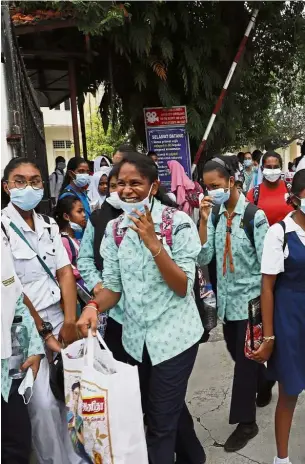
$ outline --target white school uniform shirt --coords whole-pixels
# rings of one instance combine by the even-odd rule
[[[51,271],[54,277],[56,276],[56,271],[70,264],[69,258],[62,242],[58,227],[54,219],[50,218],[50,224],[46,223],[42,216],[33,212],[35,230],[33,231],[23,219],[13,205],[10,203],[2,212],[2,221],[9,235],[9,241],[14,261],[16,272],[22,284],[24,292],[32,302],[37,311],[47,308],[60,302],[61,296],[60,288],[56,284],[46,272],[37,258],[37,253],[42,258]],[[33,250],[28,246],[10,226],[10,222],[13,222],[22,233],[30,244]]]
[[[15,314],[16,304],[18,299],[22,293],[22,287],[20,281],[15,272],[13,260],[8,240],[3,231],[1,229],[1,359],[6,359],[10,357],[12,353],[11,346],[11,328]]]
[[[287,243],[283,252],[284,236],[284,231],[281,225],[277,223],[271,226],[267,232],[265,239],[261,265],[261,271],[263,274],[276,275],[284,271],[284,261],[289,255],[289,245]],[[292,217],[295,212],[290,212],[284,219],[286,227],[286,233],[292,232],[296,232],[300,240],[305,247],[305,231],[297,224],[295,222]]]

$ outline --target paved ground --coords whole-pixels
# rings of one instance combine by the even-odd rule
[[[188,405],[193,416],[197,433],[205,448],[208,457],[207,464],[272,464],[275,451],[273,424],[274,411],[276,403],[276,392],[271,404],[267,407],[258,410],[257,422],[260,428],[260,433],[249,445],[238,453],[228,454],[223,451],[222,445],[235,427],[228,425],[228,414],[230,402],[230,393],[232,380],[233,364],[226,350],[221,334],[221,328],[217,328],[208,343],[201,345],[194,370],[189,383],[188,396]],[[305,393],[300,398],[293,425],[290,446],[290,457],[293,464],[305,464],[305,447],[304,443],[305,417]]]

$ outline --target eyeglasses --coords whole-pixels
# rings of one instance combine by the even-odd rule
[[[15,188],[21,190],[25,189],[28,185],[32,187],[34,190],[38,190],[43,188],[44,182],[41,180],[43,179],[34,179],[36,180],[29,181],[23,180],[7,181],[7,183],[9,183],[14,184]]]

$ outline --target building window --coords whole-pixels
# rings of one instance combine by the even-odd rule
[[[53,108],[56,110],[60,110],[60,105],[58,105]]]
[[[67,140],[65,141],[66,145],[66,148],[69,149],[71,148],[72,144],[73,143],[69,140]]]
[[[53,140],[53,149],[65,149],[65,141],[63,140]]]
[[[65,101],[64,104],[64,108],[66,111],[70,111],[71,108],[70,99],[69,99]]]

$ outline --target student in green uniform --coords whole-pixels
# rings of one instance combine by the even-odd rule
[[[198,343],[204,331],[192,293],[194,281],[196,259],[200,250],[200,240],[194,223],[185,213],[167,208],[161,201],[157,167],[151,159],[137,153],[128,153],[128,158],[124,159],[119,166],[117,190],[124,215],[108,224],[101,247],[104,266],[103,271],[103,288],[84,311],[78,323],[83,335],[87,335],[88,325],[96,329],[98,312],[103,312],[115,306],[123,293],[124,298],[123,333],[122,342],[131,362],[138,363],[142,396],[147,424],[147,444],[150,464],[172,464],[176,452],[176,463],[203,464],[206,460],[205,453],[195,433],[192,419],[185,403],[185,398],[188,380],[193,368],[198,349]],[[166,232],[171,228],[170,239]]]
[[[256,423],[256,401],[258,406],[264,406],[270,402],[272,385],[267,382],[265,375],[265,367],[254,362],[244,356],[244,347],[248,315],[248,301],[260,295],[261,277],[260,266],[265,236],[269,226],[264,212],[251,205],[249,211],[248,203],[244,195],[235,186],[235,173],[238,167],[234,159],[228,156],[219,156],[206,163],[203,173],[203,180],[207,190],[206,195],[201,204],[201,216],[199,233],[203,247],[197,260],[201,266],[209,264],[216,256],[217,284],[217,298],[218,316],[224,322],[223,331],[227,347],[235,363],[230,416],[230,424],[238,424],[236,429],[225,443],[225,450],[230,453],[243,448],[258,432],[258,427]],[[252,215],[248,224],[246,224],[248,215]]]

